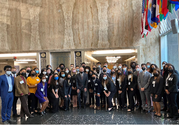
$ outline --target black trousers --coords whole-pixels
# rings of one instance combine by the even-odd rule
[[[137,91],[133,90],[134,91],[128,90],[128,94],[129,102],[129,107],[130,109],[134,109],[134,97],[136,93],[136,92]]]
[[[167,95],[164,91],[163,96],[163,101],[164,107],[166,110],[168,106],[167,105]]]
[[[69,106],[71,95],[70,98],[67,94],[67,98],[64,99],[65,103],[64,101],[65,104],[64,105],[65,109],[68,109],[69,107]]]
[[[17,108],[16,110],[17,106],[17,103],[18,97],[14,96],[13,105],[12,109],[13,111],[13,115],[17,115]],[[14,95],[15,95],[15,94],[14,93]]]
[[[108,108],[110,108],[114,105],[112,105],[112,100],[115,94],[116,94],[116,89],[115,91],[110,93],[109,97],[107,97]]]
[[[49,100],[51,103],[52,109],[51,107],[51,112],[53,112],[54,113],[59,111],[59,98],[56,98],[54,94],[51,92],[49,92]]]
[[[136,98],[139,104],[140,105],[138,105],[140,109],[142,105],[142,103],[140,93],[139,89],[137,87],[136,92]]]
[[[125,106],[125,102],[126,98],[125,100],[126,96],[126,90],[124,93],[123,90],[121,94],[118,93],[118,96],[119,106],[123,108]]]
[[[101,92],[100,94],[101,104],[104,105],[105,105],[105,100],[106,102],[105,97],[105,96],[104,92]]]
[[[169,104],[170,116],[172,116],[173,117],[178,115],[178,108],[176,100],[177,102],[177,93],[173,92],[172,91],[169,95],[169,100],[170,106]]]
[[[92,105],[90,104],[94,105],[94,93],[90,93],[89,91],[89,105]],[[92,98],[92,102],[91,104],[91,100]]]
[[[36,111],[34,110],[38,108],[36,107],[37,105],[37,98],[34,93],[30,93],[30,95],[28,97],[28,105],[29,111],[30,113]]]
[[[84,107],[86,104],[87,94],[87,90],[85,93],[83,89],[80,89],[80,91],[77,96],[78,96],[78,106],[81,107],[81,95],[82,95]]]
[[[177,105],[179,109],[179,91],[177,94]]]

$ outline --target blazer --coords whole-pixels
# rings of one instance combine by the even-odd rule
[[[23,95],[27,95],[29,92],[29,87],[28,89],[26,78],[24,77],[25,83],[22,83],[20,82],[24,80],[21,78],[21,76],[17,76],[15,79],[15,96],[19,97],[19,95],[20,97],[23,92]],[[22,77],[23,77],[23,76],[22,76]]]
[[[171,75],[167,81],[168,85],[167,87],[165,83],[165,89],[168,89],[169,92],[178,92],[178,81],[179,79],[176,73],[175,73],[171,74]]]
[[[99,79],[98,80],[97,77],[95,81],[92,80],[92,82],[94,86],[94,87],[93,90],[94,88],[94,93],[100,94],[102,91],[102,85]]]
[[[149,89],[149,81],[150,83],[151,74],[150,73],[146,71],[144,76],[143,77],[143,72],[142,70],[139,74],[138,79],[138,85],[139,89],[143,88],[147,91],[151,91]]]
[[[133,81],[131,82],[130,78],[128,81],[128,75],[127,78],[127,88],[129,89],[134,88],[132,89],[136,89],[137,85],[137,76],[135,75],[133,75]]]
[[[9,85],[5,74],[3,75],[1,75],[0,78],[0,95],[2,99],[6,98],[6,97],[8,93]],[[11,75],[12,81],[12,88],[15,88],[13,87],[14,85],[14,79]]]
[[[88,82],[88,75],[85,73],[83,73],[83,79],[81,79],[81,73],[80,73],[76,75],[76,85],[77,89],[82,89],[87,88]]]
[[[163,88],[163,77],[161,77],[158,83],[155,79],[154,81],[154,77],[155,76],[151,77],[150,82],[150,93],[152,94],[156,94],[160,96],[161,96]],[[155,85],[154,86],[154,84],[155,84]]]
[[[71,95],[71,90],[72,86],[71,82],[72,84],[72,80],[70,80],[70,84],[69,84],[67,79],[65,79],[63,83],[64,93],[64,95]]]
[[[110,91],[112,93],[116,91],[116,87],[113,82],[109,79],[108,82],[107,86],[106,84],[107,90],[108,91]],[[104,86],[103,87],[104,89]]]
[[[48,86],[47,88],[48,85],[46,81],[44,89],[45,90],[41,91],[43,88],[43,83],[41,81],[38,85],[37,83],[37,89],[35,95],[37,98],[42,98],[47,97],[47,90]],[[45,95],[42,93],[45,92]]]
[[[121,81],[121,85],[119,85],[119,81],[120,80],[116,79],[116,86],[117,90],[119,90],[123,92],[125,92],[127,87],[127,80],[128,82],[127,77],[126,75],[123,81]]]

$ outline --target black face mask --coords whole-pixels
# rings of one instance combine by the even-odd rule
[[[168,71],[168,67],[167,68],[166,66],[165,71]]]
[[[173,73],[173,70],[172,69],[168,69],[169,74],[170,73]]]
[[[155,68],[156,67],[151,68],[154,70]]]
[[[33,76],[34,76],[37,74],[35,73],[30,74]]]
[[[66,78],[69,80],[72,78],[70,77]]]
[[[142,67],[142,69],[144,72],[146,68],[144,67]]]
[[[79,72],[82,74],[84,72]]]
[[[21,75],[25,77],[26,77],[26,73],[22,72]]]
[[[16,74],[15,70],[14,72],[13,70],[12,74]]]
[[[152,74],[156,77],[158,77],[160,75],[157,73]]]
[[[135,69],[135,65],[130,66],[134,69]]]
[[[85,68],[85,66],[81,66],[84,68]]]
[[[63,68],[65,67],[61,67],[61,70],[65,69]]]
[[[30,73],[31,71],[32,70],[27,70],[27,73]]]
[[[106,72],[105,68],[103,71],[104,72]]]
[[[122,75],[123,74],[119,72],[118,75]]]
[[[95,77],[92,77],[92,80],[95,80]]]
[[[92,74],[88,74],[91,76],[92,76]]]
[[[128,74],[132,74],[132,72],[130,71],[128,71]]]
[[[96,68],[93,68],[93,70],[96,70]]]
[[[113,74],[116,72],[113,72],[115,71],[111,72]]]

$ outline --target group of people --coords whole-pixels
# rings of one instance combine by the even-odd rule
[[[88,106],[96,110],[99,110],[106,107],[109,112],[115,107],[118,109],[127,109],[128,113],[134,111],[134,108],[140,109],[144,112],[155,112],[154,115],[161,118],[161,110],[164,111],[169,112],[168,118],[178,119],[179,93],[179,75],[172,64],[165,62],[161,63],[163,68],[161,71],[156,64],[152,64],[148,62],[140,65],[135,62],[131,62],[130,66],[119,64],[114,64],[112,69],[108,69],[108,64],[107,62],[102,66],[100,62],[90,67],[83,62],[80,66],[74,67],[74,64],[70,64],[70,68],[65,67],[65,64],[61,64],[53,71],[51,65],[48,65],[44,68],[40,72],[38,68],[31,69],[31,67],[23,68],[17,73],[15,68],[8,65],[4,67],[5,74],[0,77],[0,92],[2,103],[2,109],[1,114],[3,123],[15,123],[15,121],[11,119],[11,107],[13,111],[13,116],[18,116],[16,108],[18,97],[21,102],[21,108],[20,117],[23,118],[26,116],[30,118],[34,118],[34,113],[39,113],[42,117],[46,112],[47,107],[52,113],[59,112],[59,109],[66,111],[71,107],[85,108]],[[163,96],[164,109],[161,109],[161,100]],[[38,111],[38,106],[41,109]]]

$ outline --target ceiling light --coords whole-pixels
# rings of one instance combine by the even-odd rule
[[[23,62],[25,61],[21,62],[16,62],[15,60],[15,64],[18,64],[27,63],[29,62]]]
[[[133,49],[125,49],[121,50],[106,50],[98,51],[94,51],[93,54],[114,54],[127,53],[137,53],[137,50]]]
[[[96,62],[100,62],[94,58],[93,57],[86,54],[85,55],[86,57]]]
[[[10,54],[0,54],[0,57],[21,57],[26,56],[24,57],[33,56],[37,56],[37,53],[12,53]]]
[[[122,58],[119,56],[115,56],[117,57],[106,57],[107,62],[110,63],[115,63],[119,60],[118,59]]]
[[[34,59],[16,59],[16,61],[21,62],[25,62],[23,61],[28,62],[35,61],[36,63],[36,60]]]
[[[135,59],[135,56],[134,56],[132,57],[131,57],[124,61],[129,61]]]

